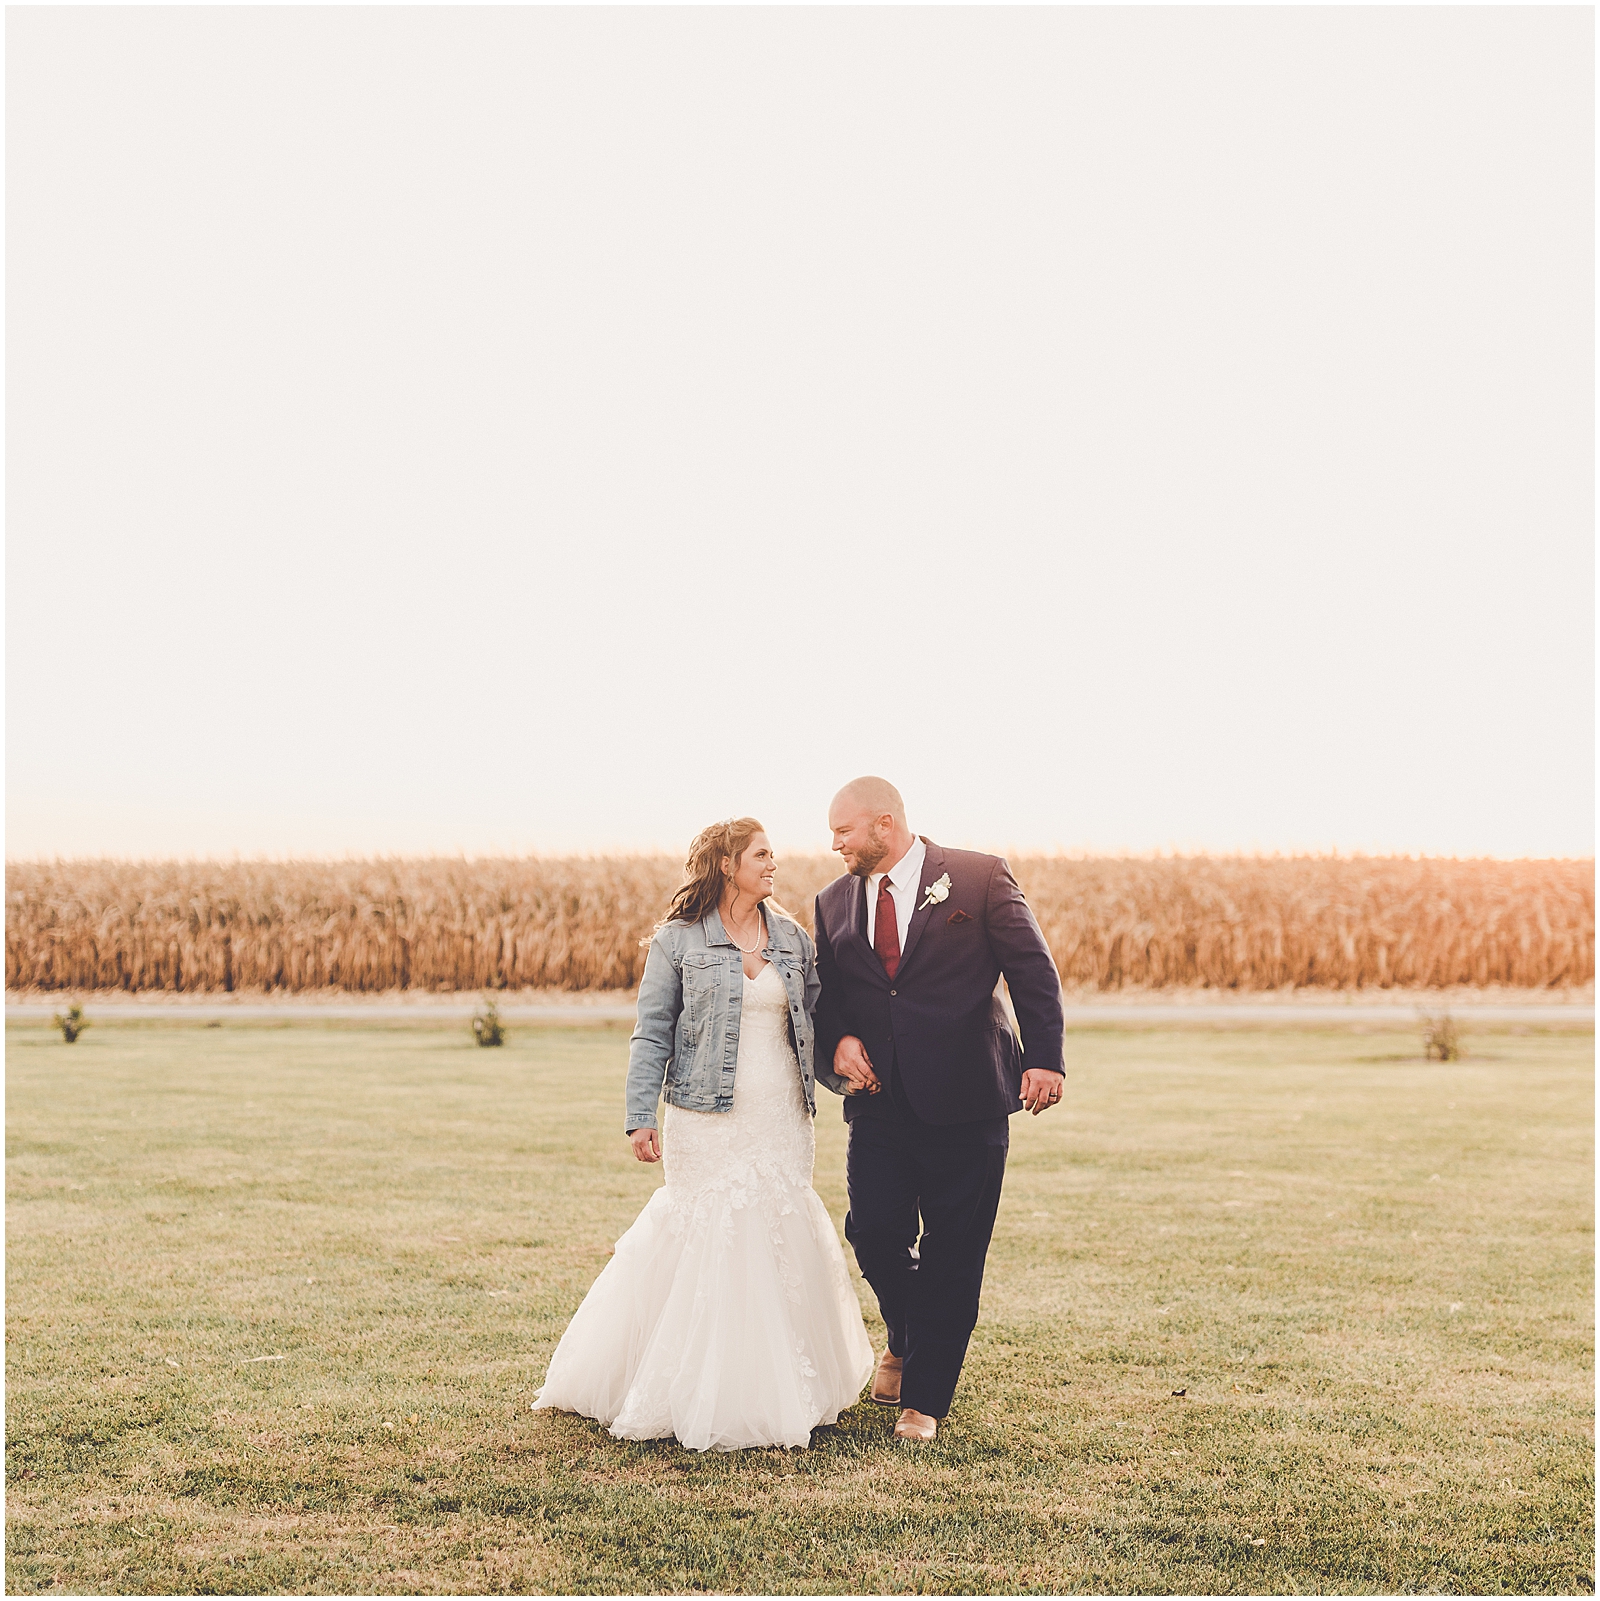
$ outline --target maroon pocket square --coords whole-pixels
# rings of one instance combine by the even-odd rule
[[[958,909],[950,914],[946,921],[951,926],[974,921],[970,914]]]

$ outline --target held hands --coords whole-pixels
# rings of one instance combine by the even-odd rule
[[[834,1055],[834,1072],[849,1083],[849,1093],[877,1094],[881,1089],[863,1044],[856,1036],[845,1036],[839,1042]],[[1064,1075],[1040,1069],[1030,1069],[1024,1073],[1021,1086],[1021,1102],[1024,1108],[1036,1116],[1058,1102],[1062,1095]]]
[[[1023,1107],[1036,1116],[1060,1100],[1064,1083],[1064,1075],[1041,1069],[1029,1069],[1023,1074],[1020,1099]]]
[[[661,1159],[661,1144],[658,1130],[651,1128],[639,1128],[630,1132],[628,1136],[634,1154],[637,1160],[644,1163],[654,1163]]]
[[[862,1042],[858,1037],[845,1035],[839,1042],[835,1050],[833,1069],[836,1074],[849,1082],[849,1094],[877,1094],[881,1088]]]

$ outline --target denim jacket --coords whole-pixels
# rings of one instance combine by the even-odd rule
[[[725,1112],[732,1110],[743,990],[742,954],[727,933],[714,907],[701,922],[665,924],[652,939],[638,996],[637,1024],[631,1039],[626,1089],[626,1129],[657,1128],[657,1099],[664,1093],[668,1105],[696,1111]],[[815,1116],[812,1018],[820,992],[813,940],[796,922],[766,907],[768,939],[760,954],[775,967],[788,993],[790,1039],[797,1055],[807,1109]]]

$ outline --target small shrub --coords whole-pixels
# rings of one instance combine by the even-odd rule
[[[90,1026],[88,1021],[84,1015],[81,1006],[74,1004],[69,1007],[65,1015],[55,1014],[53,1018],[53,1025],[61,1030],[65,1042],[69,1044],[74,1043],[84,1029]]]
[[[1456,1025],[1450,1014],[1446,1013],[1437,1017],[1425,1016],[1423,1020],[1424,1026],[1424,1056],[1429,1060],[1452,1061],[1459,1059],[1460,1049]]]
[[[485,997],[483,1008],[472,1018],[472,1028],[477,1044],[481,1047],[501,1046],[504,1042],[505,1032],[495,1001]]]

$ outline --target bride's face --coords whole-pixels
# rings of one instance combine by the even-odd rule
[[[733,872],[732,887],[742,903],[764,900],[774,892],[776,858],[767,836],[760,831],[754,835],[742,854]]]

